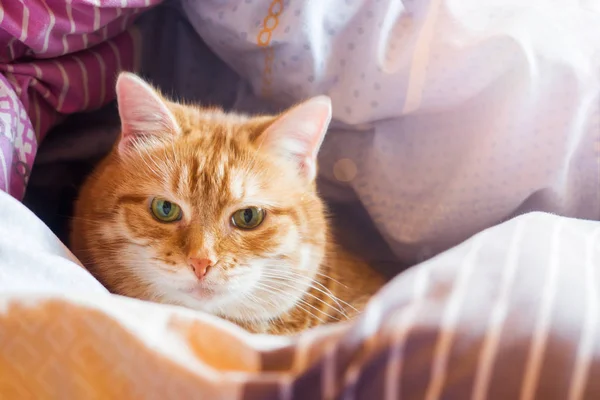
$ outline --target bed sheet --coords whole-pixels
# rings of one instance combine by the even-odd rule
[[[363,204],[399,258],[409,261],[429,258],[394,278],[372,301],[357,321],[318,329],[290,338],[248,335],[232,325],[205,314],[111,295],[91,276],[38,218],[0,189],[0,393],[10,398],[148,398],[187,397],[235,399],[354,398],[594,399],[600,397],[600,251],[598,222],[535,212],[510,218],[525,211],[543,210],[590,219],[598,219],[598,101],[598,10],[588,1],[557,8],[541,0],[529,8],[520,3],[483,1],[376,2],[204,1],[183,1],[185,13],[198,33],[241,77],[233,107],[244,111],[278,109],[313,93],[324,92],[334,97],[336,120],[320,160],[328,198]],[[10,105],[11,115],[1,120],[22,138],[35,131],[35,109],[28,106],[11,77],[0,106]],[[10,136],[10,151],[29,148]],[[19,198],[27,172],[17,186],[9,192]],[[33,155],[18,155],[16,159],[28,166]]]
[[[599,3],[590,1],[563,3],[545,0],[524,3],[520,0],[432,0],[420,1],[370,0],[295,1],[291,0],[214,1],[188,0],[182,2],[187,18],[204,41],[248,82],[251,89],[240,93],[236,107],[251,110],[261,109],[267,103],[279,109],[316,94],[327,94],[332,97],[334,122],[320,153],[320,173],[325,183],[321,190],[330,199],[358,203],[366,209],[398,258],[412,265],[465,240],[477,232],[525,212],[542,211],[578,218],[600,220],[600,17]]]
[[[12,197],[0,191],[0,312],[0,397],[20,399],[59,398],[193,398],[262,400],[267,399],[445,399],[598,399],[600,392],[600,223],[537,213],[526,214],[483,232],[456,247],[397,276],[374,297],[358,320],[318,328],[290,338],[250,335],[230,324],[200,312],[110,295],[78,262],[37,217]]]

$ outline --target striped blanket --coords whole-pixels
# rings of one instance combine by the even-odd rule
[[[159,0],[123,0],[119,2],[100,2],[101,6],[91,0],[73,0],[61,2],[41,0],[5,0],[0,3],[0,190],[6,191],[18,199],[22,198],[39,142],[53,125],[61,121],[66,114],[99,108],[114,98],[114,78],[120,69],[136,70],[136,49],[140,47],[135,32],[130,27],[136,16],[142,10],[160,2]]]
[[[237,399],[252,400],[275,399],[538,399],[599,399],[600,391],[600,227],[597,222],[569,219],[541,213],[527,214],[483,232],[455,248],[396,277],[371,302],[360,320],[319,328],[293,338],[248,335],[227,322],[196,312],[111,295],[79,265],[70,253],[30,211],[14,199],[0,192],[0,363],[0,398],[13,399]]]

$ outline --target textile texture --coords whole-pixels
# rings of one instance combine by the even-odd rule
[[[126,0],[119,2],[106,2],[106,7],[90,0],[76,0],[61,2],[48,2],[44,0],[13,1],[2,0],[0,7],[0,188],[18,199],[22,198],[29,176],[38,145],[50,128],[63,119],[65,115],[99,108],[114,98],[114,81],[119,70],[134,70],[138,67],[136,51],[139,47],[139,38],[130,27],[136,16],[143,10],[159,2],[158,0]]]
[[[600,170],[600,10],[591,2],[558,3],[544,0],[525,5],[521,0],[430,0],[426,1],[184,0],[180,9],[190,25],[185,29],[173,19],[169,28],[157,29],[163,13],[147,18],[144,36],[131,23],[140,12],[158,3],[151,0],[0,1],[0,398],[67,398],[346,399],[600,399]],[[113,81],[118,69],[136,69],[143,36],[150,51],[144,55],[148,70],[172,75],[159,80],[172,92],[246,112],[279,110],[312,95],[324,93],[333,97],[334,121],[320,154],[321,190],[328,200],[361,207],[394,253],[394,258],[414,266],[396,276],[374,297],[358,320],[318,328],[290,338],[251,335],[224,321],[199,312],[111,295],[89,274],[41,220],[16,199],[21,199],[40,139],[68,114],[100,107],[113,99]],[[114,109],[97,115],[98,126],[88,132],[83,118],[72,122],[67,135],[49,143],[52,150],[38,161],[42,168],[65,161],[85,161],[116,137]],[[197,52],[187,52],[200,38],[221,58],[218,62]],[[63,171],[46,169],[39,179],[55,180]]]
[[[267,399],[517,399],[596,399],[600,397],[600,276],[600,224],[539,213],[524,215],[483,232],[455,248],[396,277],[370,302],[364,314],[354,322],[322,327],[291,338],[251,335],[221,320],[202,313],[111,295],[91,277],[39,219],[13,198],[0,191],[0,347],[0,397],[9,399],[76,398],[182,398],[262,400]]]

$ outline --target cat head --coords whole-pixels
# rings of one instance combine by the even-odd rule
[[[75,220],[75,235],[81,235],[86,248],[81,258],[90,262],[90,271],[116,293],[162,302],[187,306],[239,321],[272,319],[292,308],[309,287],[324,256],[327,230],[324,208],[315,188],[316,157],[331,118],[330,98],[322,96],[306,101],[277,116],[250,117],[171,102],[137,76],[125,72],[118,77],[116,92],[123,131],[112,152],[85,184],[78,202]]]

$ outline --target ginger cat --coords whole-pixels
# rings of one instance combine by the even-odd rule
[[[306,101],[277,116],[250,117],[168,101],[146,82],[131,73],[121,73],[116,86],[122,130],[119,141],[84,184],[76,203],[71,236],[71,249],[93,275],[114,293],[157,302],[180,305],[208,312],[231,321],[252,332],[279,334],[292,334],[320,324],[351,318],[361,311],[368,299],[383,283],[382,278],[364,263],[344,252],[330,235],[323,202],[316,192],[316,157],[331,118],[330,98],[323,96]]]

